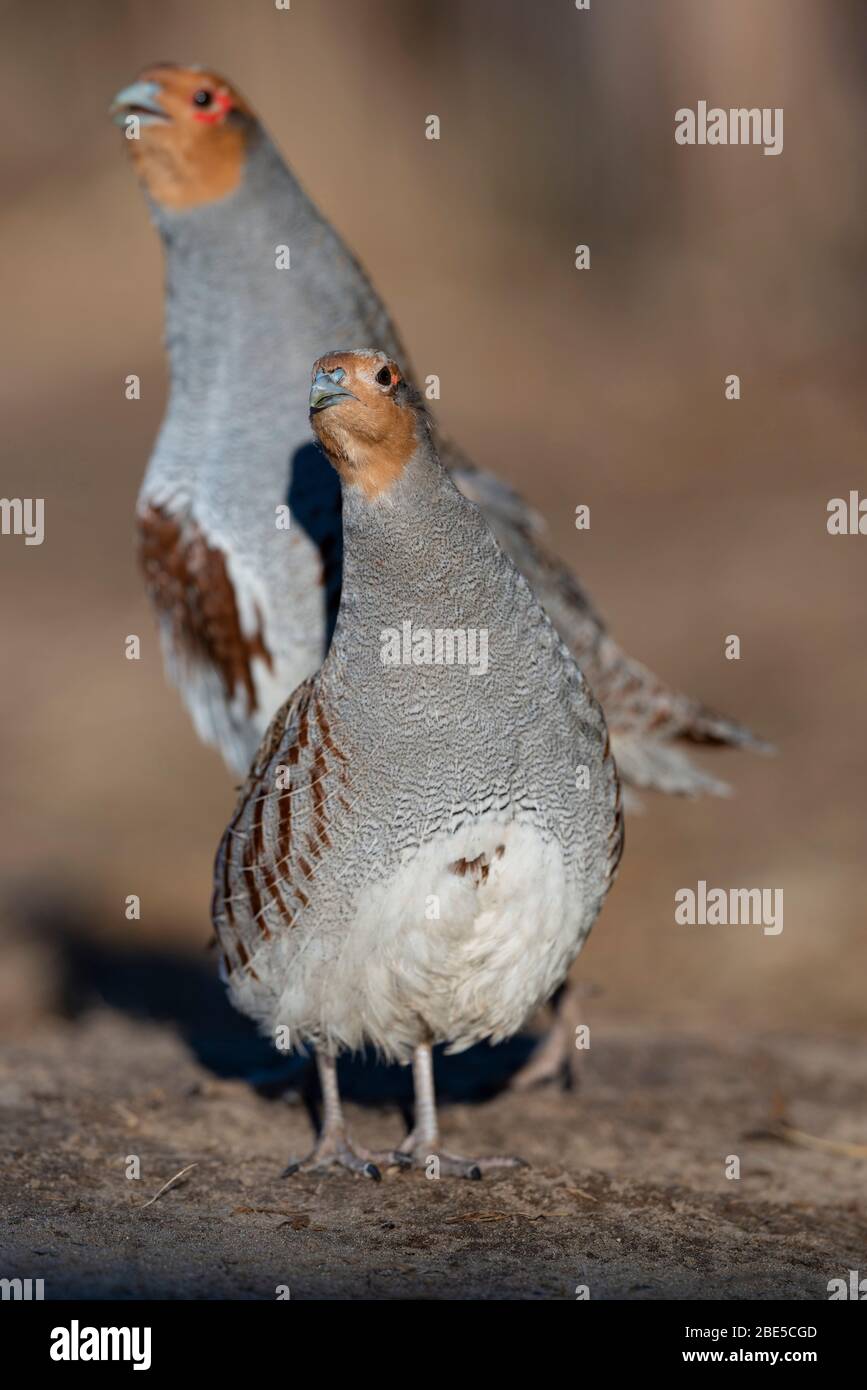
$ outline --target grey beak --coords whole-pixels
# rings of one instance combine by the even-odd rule
[[[151,81],[136,81],[118,93],[115,97],[110,108],[110,112],[116,124],[123,125],[131,114],[136,116],[143,125],[169,122],[170,118],[168,114],[160,104],[161,87],[159,83]]]
[[[320,411],[338,403],[344,399],[358,399],[352,393],[339,384],[345,376],[345,371],[338,367],[329,372],[321,370],[316,374],[311,387],[309,399],[309,407],[311,411]]]

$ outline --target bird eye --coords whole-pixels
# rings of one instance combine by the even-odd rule
[[[375,380],[383,386],[392,384],[392,376],[390,368],[386,366],[384,366],[376,373]]]
[[[212,92],[206,89],[199,89],[194,94],[192,99],[194,104],[200,107],[205,107],[209,106],[213,98]]]

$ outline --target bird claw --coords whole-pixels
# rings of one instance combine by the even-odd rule
[[[480,1158],[468,1158],[438,1149],[431,1150],[423,1146],[412,1150],[410,1154],[410,1160],[413,1167],[424,1170],[429,1177],[451,1176],[474,1180],[481,1180],[485,1173],[500,1169],[529,1167],[526,1161],[516,1156],[496,1155]],[[431,1164],[437,1165],[431,1172]]]
[[[361,1146],[353,1143],[343,1134],[323,1134],[307,1157],[299,1160],[291,1160],[280,1176],[285,1178],[298,1174],[322,1174],[335,1167],[341,1167],[352,1173],[369,1178],[377,1182],[382,1180],[381,1168],[410,1166],[411,1161],[406,1154],[396,1151],[372,1152]]]

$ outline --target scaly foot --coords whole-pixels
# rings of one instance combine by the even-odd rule
[[[416,1143],[410,1135],[399,1150],[414,1167],[425,1171],[430,1177],[453,1176],[479,1181],[485,1173],[499,1169],[528,1167],[527,1163],[517,1156],[497,1155],[477,1159],[460,1156],[439,1148],[436,1144]]]
[[[372,1152],[348,1139],[343,1130],[336,1132],[323,1132],[310,1154],[304,1160],[291,1160],[280,1177],[284,1178],[297,1174],[314,1174],[323,1173],[334,1167],[341,1167],[353,1173],[381,1181],[381,1168],[410,1166],[411,1159],[401,1151]]]

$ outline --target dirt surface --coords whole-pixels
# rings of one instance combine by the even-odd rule
[[[345,1174],[279,1179],[286,1159],[310,1146],[310,1121],[303,1104],[266,1098],[245,1081],[215,1079],[168,1025],[140,1022],[103,1007],[72,1021],[54,1021],[3,1052],[0,1074],[2,1118],[2,1275],[45,1278],[47,1298],[273,1299],[280,1284],[300,1299],[572,1299],[582,1283],[594,1299],[825,1299],[828,1279],[864,1266],[867,1237],[863,1159],[775,1140],[766,1133],[776,1096],[787,1102],[789,1121],[802,1131],[843,1143],[867,1136],[867,1104],[860,1047],[841,1041],[788,1037],[737,1039],[667,1036],[603,1025],[594,1028],[578,1091],[541,1091],[443,1107],[445,1144],[466,1154],[513,1150],[531,1161],[529,1170],[476,1182],[428,1178],[419,1172],[388,1172],[380,1184]],[[402,1130],[396,1105],[350,1103],[351,1130],[373,1147],[394,1143]],[[193,1163],[184,1179],[145,1206],[165,1182]],[[128,1156],[141,1157],[141,1180],[125,1177]],[[740,1157],[740,1180],[723,1175],[728,1155]],[[456,1077],[467,1071],[460,1058],[443,1061]],[[404,1073],[384,1074],[405,1096]]]

